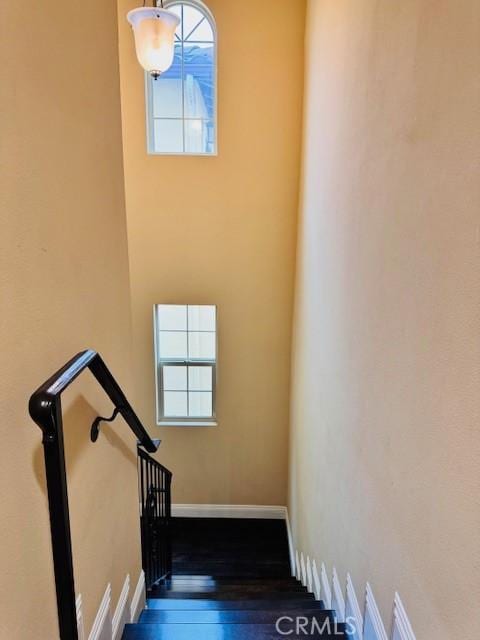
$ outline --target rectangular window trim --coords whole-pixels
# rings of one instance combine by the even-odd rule
[[[217,426],[216,402],[218,343],[218,309],[216,305],[207,305],[215,308],[215,359],[204,359],[192,358],[188,359],[176,358],[159,358],[159,333],[157,315],[157,308],[158,304],[154,304],[153,310],[154,344],[155,384],[155,400],[156,422],[157,426]],[[177,366],[211,367],[212,371],[212,415],[207,417],[184,416],[174,417],[164,417],[164,399],[163,368],[166,366],[170,367]],[[187,330],[161,330],[166,333],[171,332],[188,333],[188,311],[187,314]],[[200,390],[189,391],[187,382],[187,404],[189,393],[201,393]],[[179,306],[202,306],[190,303],[183,303]],[[213,333],[206,330],[195,330],[196,333]]]

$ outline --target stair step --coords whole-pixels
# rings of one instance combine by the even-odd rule
[[[289,573],[288,576],[284,576],[269,578],[259,574],[245,577],[239,576],[215,576],[203,574],[181,574],[174,574],[169,578],[165,579],[169,582],[223,582],[237,583],[250,582],[253,584],[275,582],[291,583],[300,584],[300,581]]]
[[[257,578],[261,577],[266,579],[283,578],[288,578],[291,574],[290,568],[287,564],[256,566],[251,563],[247,563],[233,566],[232,563],[200,563],[190,562],[185,567],[174,564],[173,568],[173,572],[178,578],[185,574],[191,575],[192,572],[202,575],[208,573],[214,575],[216,579],[228,579]]]
[[[246,600],[250,599],[287,600],[294,598],[307,600],[314,599],[314,595],[305,591],[277,591],[269,589],[265,590],[251,590],[247,588],[233,588],[230,590],[192,592],[194,591],[170,591],[160,588],[151,591],[148,595],[151,599],[163,599],[167,600],[182,599],[180,600],[191,599],[224,600]]]
[[[194,559],[191,554],[183,554],[177,551],[175,555],[174,564],[188,564],[189,567],[192,562],[199,563],[226,563],[230,564],[235,561],[238,564],[246,563],[253,567],[259,563],[267,563],[266,557],[264,552],[258,554],[245,551],[237,551],[234,549],[221,552],[215,550],[214,554],[210,551],[200,552],[195,553]],[[283,564],[288,563],[283,552],[273,552],[270,550],[268,554],[268,563]]]
[[[152,590],[153,597],[163,597],[163,594],[186,593],[194,594],[199,593],[211,594],[224,592],[229,593],[237,592],[242,593],[269,592],[271,593],[286,592],[291,592],[307,593],[307,589],[300,584],[294,584],[290,583],[284,584],[260,583],[256,584],[239,581],[236,583],[214,583],[210,584],[204,583],[170,583],[159,585]]]
[[[299,599],[294,597],[292,599],[279,602],[279,598],[265,599],[235,600],[221,599],[217,600],[207,599],[148,599],[147,604],[149,610],[191,610],[189,611],[200,610],[220,611],[227,610],[293,610],[297,609],[308,610],[324,610],[323,602],[312,599]]]
[[[234,585],[238,584],[265,585],[277,586],[288,585],[296,585],[301,586],[301,582],[294,577],[264,578],[263,576],[239,578],[229,577],[222,577],[187,575],[175,575],[163,581],[162,584],[169,585],[204,585],[208,586],[219,585]]]
[[[186,580],[215,580],[219,579],[215,576],[211,575],[192,574],[188,574],[184,573],[186,574],[173,574],[171,578],[169,579],[175,580],[179,579]]]
[[[164,624],[138,624],[126,626],[121,640],[277,640],[281,637],[274,624]],[[284,637],[293,638],[321,638],[335,640],[347,639],[343,625],[339,628],[343,630],[335,632],[334,625],[331,624],[331,633],[310,633],[298,635],[292,634]]]
[[[254,610],[198,611],[186,610],[175,611],[147,610],[143,611],[140,617],[139,622],[144,624],[151,623],[157,624],[164,623],[224,624],[233,623],[265,623],[274,624],[280,618],[286,615],[283,608],[268,610]],[[328,618],[333,621],[333,612],[324,610],[308,610],[300,609],[288,610],[288,616],[292,618],[303,617],[310,619],[315,617],[320,625]]]

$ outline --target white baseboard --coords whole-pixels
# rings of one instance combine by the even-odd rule
[[[386,631],[377,605],[371,588],[368,582],[366,586],[365,607],[365,612],[363,636],[364,640],[388,640]]]
[[[393,612],[392,640],[416,640],[413,630],[400,597],[398,593],[395,593]]]
[[[332,579],[332,607],[335,611],[338,622],[345,622],[345,600],[342,591],[342,587],[339,580],[337,572],[335,568],[333,568]]]
[[[82,596],[83,595],[79,594],[76,599],[76,614],[77,620],[78,640],[85,640],[85,629],[83,615],[83,605]]]
[[[303,553],[301,553],[300,556],[300,579],[303,586],[305,587],[307,583],[306,576],[306,568],[305,561]]]
[[[313,593],[313,578],[311,561],[309,556],[307,556],[306,567],[306,583],[307,589],[309,593]]]
[[[292,530],[291,529],[289,517],[288,510],[289,509],[285,508],[285,517],[286,521],[287,535],[289,551],[290,565],[292,578],[296,575],[296,571],[295,552],[293,542]]]
[[[363,640],[363,618],[352,580],[349,573],[347,574],[346,595],[346,599],[345,618],[350,622],[350,626],[356,628],[351,634],[352,640]]]
[[[110,610],[111,604],[111,586],[109,583],[103,597],[91,630],[87,640],[112,640],[112,623]]]
[[[328,577],[327,571],[324,563],[322,563],[321,568],[320,578],[321,590],[321,598],[326,608],[327,609],[331,609],[332,603],[332,594],[330,584]]]
[[[172,507],[172,516],[177,517],[204,518],[240,518],[245,519],[249,518],[256,519],[273,519],[286,520],[287,516],[287,510],[285,506],[253,505],[229,505],[207,504],[174,504]]]
[[[301,579],[301,572],[300,561],[298,551],[295,551],[295,575],[296,579],[300,581]]]
[[[145,576],[143,569],[140,573],[139,577],[134,593],[132,597],[130,609],[130,622],[133,623],[137,622],[139,617],[141,613],[145,607],[146,603]]]
[[[314,594],[317,600],[322,600],[326,609],[335,609],[338,622],[346,622],[349,636],[352,640],[388,640],[388,636],[370,585],[367,582],[363,616],[350,574],[347,573],[345,595],[335,567],[333,568],[331,585],[324,562],[318,572],[316,560],[304,555],[304,553],[294,548],[292,543],[292,565],[294,569],[296,578]],[[396,592],[393,607],[392,640],[417,640],[399,595]]]
[[[145,574],[141,571],[131,602],[129,602],[130,588],[130,575],[126,576],[113,616],[111,615],[112,603],[112,593],[111,584],[108,584],[87,640],[121,640],[125,624],[137,621],[146,604],[145,589]],[[76,604],[78,640],[85,640],[85,625],[83,615],[83,604],[82,595],[77,595]]]
[[[321,585],[319,576],[315,559],[314,559],[312,563],[312,572],[313,588],[313,592],[317,601],[321,599]]]
[[[120,594],[119,598],[112,620],[112,640],[120,640],[123,633],[124,627],[130,620],[130,610],[128,600],[130,588],[130,575],[127,574],[125,581]]]

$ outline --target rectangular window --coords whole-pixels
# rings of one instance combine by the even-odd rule
[[[171,305],[157,304],[154,309],[155,355],[156,369],[157,411],[157,423],[161,425],[204,425],[215,424],[215,395],[217,348],[216,307],[212,305]]]

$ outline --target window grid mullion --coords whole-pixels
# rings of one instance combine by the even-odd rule
[[[184,6],[182,3],[181,7],[182,19],[182,28],[181,32],[182,36],[182,40],[181,47],[182,45],[181,68],[181,79],[182,103],[182,142],[183,154],[186,150],[185,129],[185,98],[184,75],[184,52],[185,48],[184,27]],[[188,305],[187,307],[187,329],[188,327]]]
[[[188,329],[159,329],[160,333],[187,333]],[[215,332],[216,331],[208,330],[195,329],[190,331],[192,332],[190,333],[209,333],[214,334]]]
[[[187,381],[186,380],[187,392],[187,417],[190,417],[190,407],[189,384],[189,367],[187,363],[186,369]],[[189,345],[189,304],[186,307],[186,316],[187,338],[187,362],[190,358]]]
[[[154,116],[152,119],[155,121],[159,120],[178,121],[194,121],[209,122],[210,120],[209,118],[197,117],[184,117],[186,118],[180,117],[158,116]]]
[[[213,366],[217,360],[211,359],[213,360],[199,359],[200,360],[190,359],[187,360],[183,359],[169,359],[159,358],[158,362],[160,366]]]

